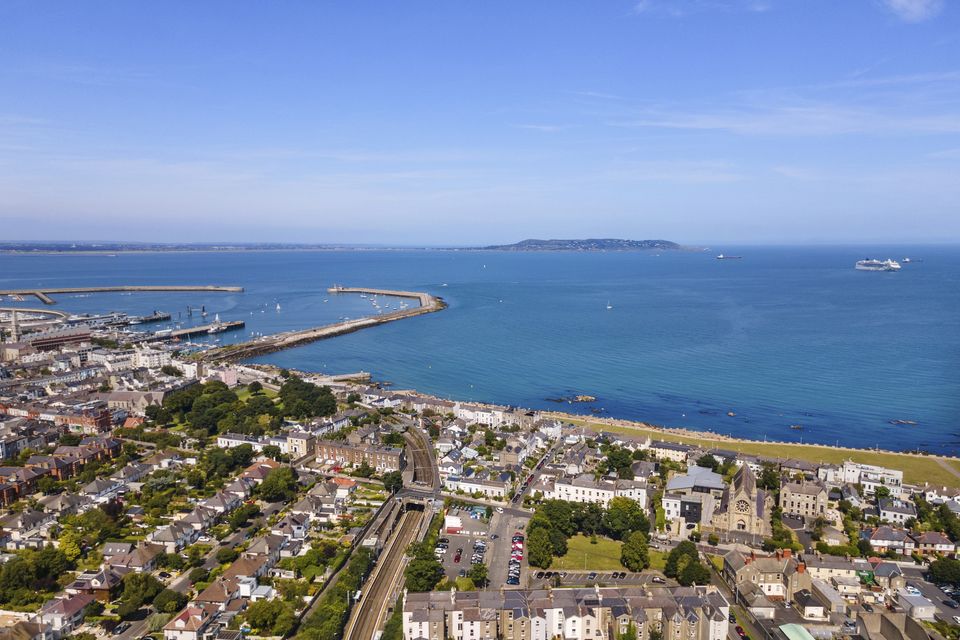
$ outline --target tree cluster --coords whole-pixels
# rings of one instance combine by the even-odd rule
[[[348,615],[354,594],[360,587],[373,565],[373,555],[369,549],[359,548],[353,555],[350,562],[336,583],[326,590],[320,600],[315,611],[305,620],[298,633],[299,640],[340,640]]]
[[[283,636],[292,631],[296,623],[296,618],[294,608],[290,603],[279,599],[273,600],[261,600],[250,605],[247,609],[245,616],[247,623],[260,635]]]
[[[650,523],[642,507],[634,500],[624,497],[614,497],[606,509],[595,503],[575,503],[559,500],[548,500],[538,506],[528,526],[528,560],[531,565],[543,568],[549,567],[553,556],[566,555],[568,538],[577,533],[588,535],[602,534],[616,540],[626,540],[632,532],[649,533]]]
[[[286,415],[300,419],[332,415],[336,410],[336,401],[329,387],[321,387],[304,381],[296,377],[289,377],[280,388],[280,395]]]
[[[665,565],[664,574],[668,577],[675,578],[682,586],[701,585],[707,584],[710,580],[710,573],[708,568],[701,563],[696,545],[692,541],[687,540],[682,542],[669,553]]]
[[[411,544],[407,551],[407,555],[413,557],[405,569],[405,584],[407,589],[412,592],[422,592],[431,591],[442,579],[444,574],[442,565],[436,557],[430,544],[424,542]]]
[[[72,568],[73,564],[60,549],[48,546],[38,550],[27,549],[20,552],[12,559],[0,566],[0,605],[9,605],[21,607],[42,603],[48,596],[47,592],[58,590],[57,578]]]

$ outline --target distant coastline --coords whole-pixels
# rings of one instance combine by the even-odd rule
[[[283,243],[157,243],[135,242],[55,242],[29,241],[0,243],[0,253],[26,255],[109,255],[113,254],[209,252],[213,253],[302,251],[306,252],[421,251],[496,251],[519,252],[568,251],[576,252],[676,250],[701,250],[694,247],[686,247],[671,241],[660,240],[589,239],[552,240],[527,239],[513,244],[499,245],[454,247],[446,246],[419,246]]]

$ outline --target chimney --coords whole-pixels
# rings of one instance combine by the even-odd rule
[[[455,605],[456,587],[453,587],[450,592],[450,600],[451,606]]]
[[[783,555],[783,550],[779,548],[778,547],[775,551],[775,556],[777,560],[778,560],[782,559]]]
[[[805,563],[801,561],[801,562],[798,563],[797,568],[797,573],[805,573],[806,567]]]
[[[792,549],[788,548],[783,548],[782,553],[783,558],[791,558],[792,556]]]

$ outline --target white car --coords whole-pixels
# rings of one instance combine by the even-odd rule
[[[496,509],[497,513],[502,513],[504,512],[504,508],[502,507],[497,507]]]

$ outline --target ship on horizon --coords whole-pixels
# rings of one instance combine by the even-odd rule
[[[856,270],[872,271],[899,271],[901,267],[900,263],[889,258],[885,260],[871,259],[867,258],[856,262],[855,267]]]
[[[742,259],[742,256],[732,256],[721,253],[721,254],[717,255],[716,258],[718,260]]]

